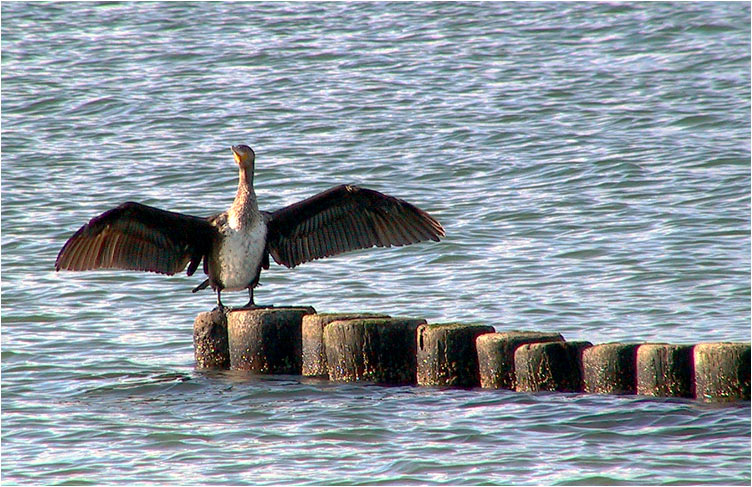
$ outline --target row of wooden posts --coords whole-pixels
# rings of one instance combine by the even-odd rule
[[[194,322],[194,348],[197,368],[243,370],[264,374],[289,374],[328,378],[335,381],[367,381],[380,384],[494,388],[529,392],[544,391],[600,393],[693,398],[709,401],[750,400],[750,343],[705,343],[693,345],[676,345],[661,343],[611,343],[596,345],[586,341],[566,341],[559,333],[524,331],[496,332],[492,326],[473,324],[429,324],[424,320],[366,313],[317,313],[310,306],[232,311],[226,314],[216,310],[199,314]]]

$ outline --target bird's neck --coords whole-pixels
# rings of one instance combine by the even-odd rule
[[[248,217],[258,212],[256,196],[253,186],[253,168],[241,168],[239,171],[239,180],[237,192],[233,203],[230,209],[230,212],[243,217]]]

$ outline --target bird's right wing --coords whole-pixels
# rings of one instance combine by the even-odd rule
[[[79,271],[103,268],[114,268],[155,272],[171,275],[181,271],[190,262],[188,275],[193,274],[200,262],[209,252],[218,234],[217,229],[207,219],[164,210],[133,202],[127,202],[94,218],[81,228],[65,243],[55,262],[55,269]]]

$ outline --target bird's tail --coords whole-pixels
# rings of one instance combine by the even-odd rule
[[[210,283],[209,279],[206,279],[206,280],[193,289],[192,292],[195,293],[206,288],[210,285]]]

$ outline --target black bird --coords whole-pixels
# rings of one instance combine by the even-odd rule
[[[239,172],[239,185],[234,201],[227,211],[205,218],[176,213],[133,202],[127,202],[96,217],[83,226],[65,243],[56,260],[55,269],[79,271],[103,268],[114,268],[154,272],[171,275],[181,271],[188,265],[187,274],[192,276],[203,259],[203,270],[209,277],[192,292],[211,286],[217,293],[218,308],[223,309],[220,292],[248,289],[250,299],[245,307],[254,308],[253,290],[258,284],[261,269],[269,269],[269,254],[278,263],[291,268],[302,263],[356,249],[407,245],[427,240],[439,241],[446,234],[440,223],[424,211],[405,201],[376,191],[351,185],[336,186],[304,200],[273,212],[259,211],[253,185],[255,154],[246,144],[231,147]]]

